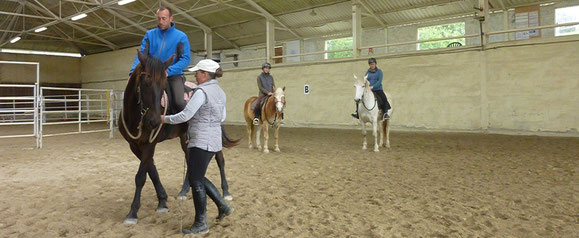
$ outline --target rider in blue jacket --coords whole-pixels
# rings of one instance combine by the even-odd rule
[[[374,94],[378,102],[379,107],[383,112],[383,119],[385,120],[389,119],[388,111],[391,107],[383,90],[382,84],[383,74],[382,70],[377,67],[377,63],[375,58],[370,58],[368,61],[369,67],[370,67],[366,73],[367,79],[369,82],[370,88]],[[356,102],[356,113],[351,115],[355,118],[359,118],[358,111],[358,105]]]
[[[166,74],[168,78],[168,86],[166,89],[167,94],[171,103],[171,114],[182,111],[186,104],[184,98],[184,84],[186,80],[183,71],[190,63],[190,45],[187,35],[174,27],[172,12],[169,8],[161,7],[156,12],[158,23],[157,27],[146,32],[140,48],[141,52],[150,56],[159,58],[162,62],[168,59],[173,55],[176,55],[172,64],[167,70]],[[130,71],[130,75],[139,63],[138,57],[136,57]]]

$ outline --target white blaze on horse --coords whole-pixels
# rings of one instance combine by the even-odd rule
[[[390,148],[389,135],[389,119],[385,120],[382,118],[383,114],[378,106],[378,102],[370,88],[369,82],[366,75],[363,79],[358,79],[356,75],[354,75],[355,94],[354,99],[358,106],[358,114],[360,123],[362,127],[363,137],[363,150],[367,149],[366,130],[366,123],[371,123],[372,125],[374,140],[374,152],[379,152],[378,135],[378,129],[381,125],[380,141],[380,145],[384,147]],[[388,110],[388,115],[392,118],[393,107]],[[392,100],[389,94],[387,96],[390,100],[392,106]],[[384,136],[386,136],[386,141],[384,144]]]
[[[279,128],[281,124],[283,112],[286,104],[285,95],[285,87],[281,88],[274,88],[274,92],[272,96],[262,99],[265,101],[262,106],[256,105],[255,107],[261,110],[259,121],[259,125],[255,126],[253,124],[254,111],[252,109],[253,105],[257,98],[256,96],[251,97],[245,102],[244,111],[244,117],[246,121],[246,126],[249,143],[249,149],[253,148],[252,141],[255,136],[256,149],[261,150],[260,139],[260,129],[263,128],[264,140],[263,153],[269,153],[268,144],[269,135],[268,134],[268,124],[275,128],[275,144],[274,151],[278,152],[280,151],[278,143]],[[254,135],[256,131],[258,135]]]

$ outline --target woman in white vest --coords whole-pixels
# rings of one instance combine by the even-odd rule
[[[205,178],[206,171],[211,158],[218,152],[222,150],[221,125],[225,118],[226,114],[225,108],[226,102],[226,96],[223,90],[218,85],[216,78],[221,76],[222,72],[218,63],[210,59],[206,59],[201,61],[194,67],[189,70],[195,72],[195,77],[198,85],[195,89],[195,92],[183,111],[174,115],[165,116],[161,118],[164,123],[173,124],[177,124],[189,121],[188,130],[188,136],[189,140],[188,147],[189,153],[187,163],[187,172],[192,190],[196,214],[194,224],[188,229],[183,229],[183,233],[203,234],[209,232],[209,227],[206,220],[206,193],[215,202],[218,208],[219,212],[217,219],[222,219],[233,212],[233,208],[228,205],[212,182]]]

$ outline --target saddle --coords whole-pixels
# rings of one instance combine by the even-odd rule
[[[184,99],[187,104],[193,95],[193,91],[194,89],[197,85],[191,82],[187,81],[185,83],[184,90],[185,88]],[[161,99],[161,103],[162,107],[166,107],[168,101],[168,97],[166,93],[167,92],[163,92],[163,95]]]
[[[264,104],[268,99],[268,98],[272,96],[267,95],[263,97],[259,105],[259,108],[262,108]],[[252,110],[254,110],[254,112],[257,108],[257,99],[253,101],[251,105]]]

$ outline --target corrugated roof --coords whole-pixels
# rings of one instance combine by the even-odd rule
[[[145,29],[156,27],[155,12],[160,0],[140,0],[121,7],[116,4],[117,0],[104,0],[104,5],[91,1],[85,5],[79,1],[40,0],[34,1],[1,0],[0,9],[0,47],[40,50],[57,50],[73,52],[95,53],[120,48],[139,45]],[[203,33],[193,18],[207,26],[234,44],[240,46],[265,43],[265,17],[246,0],[222,0],[218,1],[204,0],[165,0],[175,5],[188,16],[180,14],[173,8],[177,27],[188,34],[194,51],[203,51]],[[276,25],[276,40],[280,41],[296,39],[294,33],[303,38],[337,35],[343,35],[351,30],[352,4],[351,0],[251,0],[292,31],[283,28],[281,24]],[[475,13],[473,7],[478,4],[478,0],[404,0],[396,1],[374,0],[360,0],[363,6],[362,28],[380,27],[382,22],[392,26],[442,18],[448,16]],[[502,0],[506,8],[543,3],[548,2],[543,0]],[[213,45],[216,49],[232,48],[234,46],[214,34]],[[87,12],[87,17],[75,22],[69,21],[63,22],[52,15],[68,18],[81,12]],[[35,34],[32,30],[46,23],[51,24],[46,31]],[[19,35],[23,36],[22,40],[14,44],[6,44],[7,40]],[[501,9],[502,5],[496,0],[489,0],[495,9]],[[365,8],[370,9],[374,16],[366,12]],[[558,3],[569,1],[553,0]]]

